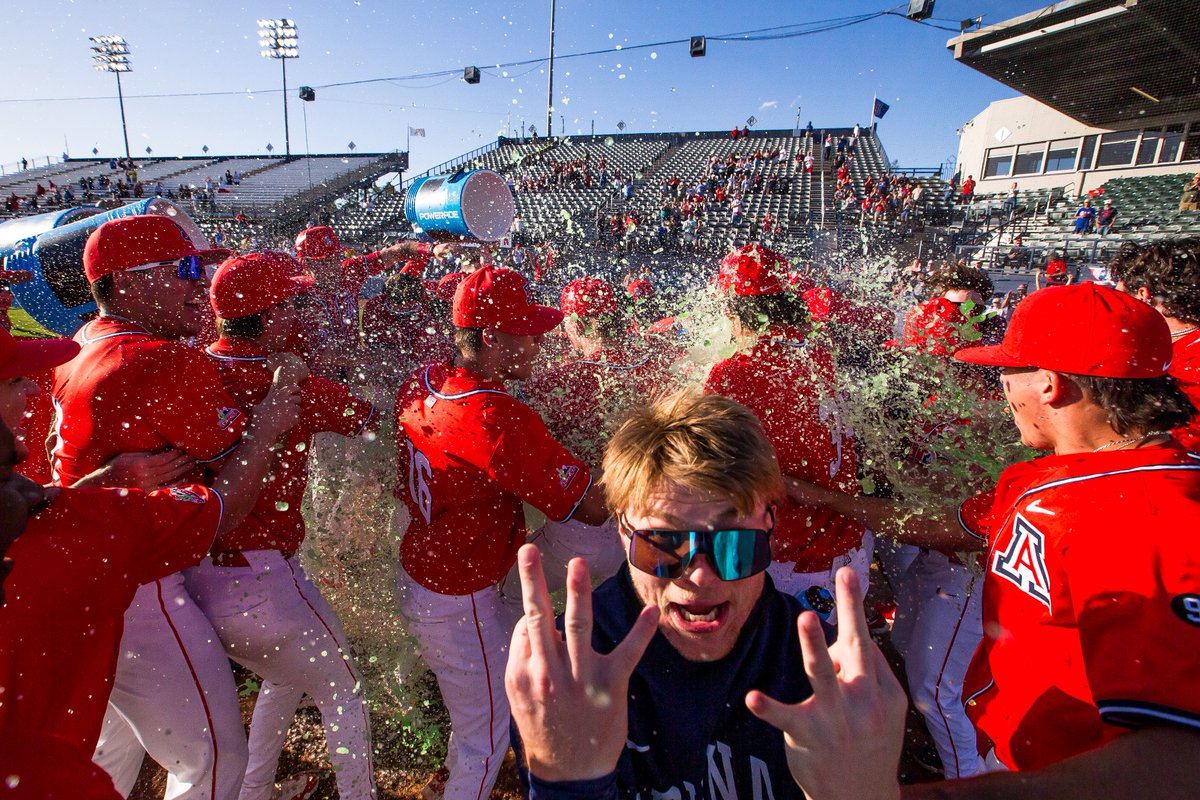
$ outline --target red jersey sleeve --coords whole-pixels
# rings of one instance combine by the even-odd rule
[[[384,270],[385,266],[378,253],[371,253],[364,256],[357,256],[343,261],[341,283],[343,290],[352,293],[356,298],[366,281],[372,276]]]
[[[301,416],[311,433],[329,432],[349,437],[357,436],[368,430],[378,429],[378,417],[373,404],[352,394],[349,389],[340,383],[314,376],[305,380],[301,395]]]
[[[1059,546],[1069,579],[1069,590],[1078,628],[1088,683],[1103,721],[1127,727],[1167,723],[1200,731],[1200,686],[1194,678],[1200,671],[1200,549],[1191,528],[1176,521],[1194,519],[1196,515],[1160,513],[1157,519],[1142,519],[1155,527],[1174,528],[1174,532],[1143,536],[1126,526],[1106,520],[1072,527]]]
[[[201,357],[181,346],[156,349],[153,359],[143,366],[145,393],[151,401],[152,427],[174,447],[202,462],[214,461],[229,453],[237,444],[247,423],[247,416],[225,389],[220,374],[207,358]]]
[[[495,421],[500,428],[496,446],[488,465],[489,476],[508,491],[545,513],[552,520],[565,521],[571,517],[591,484],[590,474],[586,466],[554,439],[537,413],[522,404],[513,403],[502,408],[503,417]]]
[[[136,490],[112,489],[100,490],[120,499],[114,503],[114,514],[122,520],[124,528],[137,533],[129,539],[132,545],[129,562],[139,584],[150,582],[195,565],[207,555],[222,520],[223,500],[215,490],[199,485],[186,485],[145,492]]]
[[[997,532],[998,526],[1003,523],[1003,519],[996,519],[994,513],[997,497],[996,489],[991,489],[962,501],[958,511],[958,518],[960,525],[965,532],[973,537],[985,541],[990,541]]]

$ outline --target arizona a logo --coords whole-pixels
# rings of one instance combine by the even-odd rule
[[[1047,610],[1051,610],[1050,583],[1045,561],[1045,535],[1018,513],[1014,520],[1011,540],[1004,551],[996,553],[992,566],[992,572],[1011,582],[1024,592],[1046,606]]]

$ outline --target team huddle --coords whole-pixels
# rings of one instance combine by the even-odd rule
[[[0,330],[0,797],[127,798],[147,753],[167,771],[166,797],[266,800],[310,797],[317,775],[276,776],[288,729],[305,696],[318,708],[340,798],[377,796],[368,700],[343,623],[300,562],[311,459],[338,469],[319,444],[329,438],[390,437],[395,451],[396,610],[436,679],[452,725],[445,763],[421,790],[425,800],[484,800],[512,746],[525,794],[545,798],[784,798],[1198,796],[1200,741],[1200,545],[1190,534],[1200,515],[1200,327],[1200,241],[1124,247],[1108,269],[1117,283],[1046,287],[1020,302],[1010,321],[982,313],[993,290],[986,272],[951,263],[923,277],[928,298],[899,321],[877,302],[841,291],[760,244],[738,247],[720,262],[707,289],[725,315],[734,347],[703,369],[687,357],[687,316],[648,318],[645,279],[622,289],[595,275],[567,283],[558,307],[540,304],[523,274],[491,264],[492,251],[406,241],[348,260],[331,228],[308,228],[296,238],[296,254],[199,249],[170,218],[150,215],[106,221],[89,236],[81,265],[99,310],[70,340],[19,340]],[[968,441],[1016,439],[1045,455],[1007,465],[996,481],[975,473],[978,491],[919,504],[879,486],[842,405],[850,379],[901,359],[939,377],[921,406],[953,391],[1012,414],[1003,427],[959,413],[931,424],[900,404],[887,410],[905,445],[888,458],[933,487],[949,468],[972,472]],[[923,716],[949,781],[900,787],[897,775],[909,700]],[[904,660],[907,693],[873,639],[864,593],[884,583],[896,606],[890,640]],[[247,735],[231,660],[261,679]],[[360,302],[365,282],[384,274],[380,296]],[[429,281],[430,266],[455,260],[461,268]]]

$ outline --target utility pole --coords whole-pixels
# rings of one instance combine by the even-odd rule
[[[549,51],[548,74],[547,115],[547,123],[546,128],[547,136],[552,137],[552,114],[554,105],[553,96],[554,45],[555,31],[556,0],[550,0],[551,7],[550,12],[550,28]]]

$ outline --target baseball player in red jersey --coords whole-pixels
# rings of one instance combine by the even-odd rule
[[[587,466],[553,439],[538,414],[508,394],[503,381],[529,379],[541,337],[561,322],[561,311],[534,303],[525,279],[515,271],[487,266],[465,277],[455,295],[453,313],[458,354],[452,362],[424,366],[402,387],[396,402],[398,469],[395,495],[404,501],[412,520],[401,542],[398,576],[398,604],[437,679],[453,725],[444,769],[425,788],[425,796],[454,800],[484,800],[490,793],[509,742],[509,712],[503,684],[505,654],[520,607],[519,592],[507,601],[498,590],[526,539],[523,501],[558,521],[574,519],[599,526],[609,516]]]
[[[980,333],[977,326],[963,312],[964,304],[970,303],[971,315],[978,316],[984,309],[986,300],[993,293],[993,283],[984,271],[952,264],[933,273],[925,282],[933,297],[910,310],[904,321],[903,347],[938,356],[950,356],[963,347],[978,343]]]
[[[441,256],[453,251],[454,245],[400,241],[374,253],[343,259],[342,247],[335,232],[327,226],[316,226],[305,229],[295,238],[296,255],[317,281],[310,294],[314,302],[309,329],[305,332],[309,363],[315,374],[323,377],[346,380],[362,362],[357,352],[359,341],[359,295],[367,279],[407,259],[427,259],[431,256]]]
[[[204,354],[177,341],[195,333],[206,298],[205,263],[225,257],[228,251],[199,251],[169,218],[140,216],[111,221],[94,230],[84,248],[84,268],[101,313],[75,335],[82,348],[80,356],[55,371],[54,393],[58,416],[54,466],[56,482],[68,486],[120,453],[178,451],[210,470],[237,447],[247,424],[247,415],[223,389],[215,368]],[[127,613],[121,658],[95,760],[113,775],[118,791],[131,790],[146,751],[168,770],[167,797],[236,798],[246,764],[246,745],[231,670],[211,625],[187,593],[180,573],[142,585]],[[196,468],[183,477],[190,482],[202,482],[205,471]],[[227,469],[239,458],[222,460],[220,471]]]
[[[211,556],[187,573],[187,588],[214,627],[229,656],[263,678],[250,729],[248,763],[240,800],[267,800],[272,797],[277,766],[287,732],[303,694],[310,696],[322,714],[329,756],[342,799],[375,797],[367,706],[340,620],[301,567],[297,554],[306,530],[300,510],[307,482],[308,459],[313,437],[320,432],[354,437],[377,426],[374,408],[341,385],[312,375],[300,384],[300,419],[285,438],[273,468],[274,480],[262,490],[252,513],[241,525],[218,536]],[[271,378],[267,357],[286,350],[303,308],[300,303],[314,282],[292,256],[270,251],[249,253],[229,259],[215,272],[209,294],[221,337],[206,349],[219,370],[224,387],[241,407],[254,407],[269,389]]]
[[[388,402],[394,399],[395,386],[419,366],[432,361],[450,360],[455,352],[452,342],[439,331],[429,309],[429,293],[419,276],[403,272],[389,274],[381,294],[364,303],[362,321],[364,338],[373,368],[369,377],[373,384],[386,387],[390,396]]]
[[[1131,296],[1091,283],[1037,291],[1018,306],[1002,344],[959,350],[957,360],[1002,368],[1002,386],[1024,444],[1054,453],[1007,468],[994,489],[964,502],[960,508],[917,514],[890,500],[845,497],[809,486],[794,486],[796,493],[860,517],[878,531],[946,550],[985,547],[984,637],[967,677],[967,706],[992,760],[1023,774],[998,773],[942,784],[928,791],[906,786],[905,796],[976,797],[1140,798],[1200,796],[1200,697],[1191,678],[1200,666],[1200,543],[1187,532],[1200,523],[1200,459],[1173,441],[1168,432],[1194,411],[1166,370],[1171,357],[1170,330],[1160,315]],[[870,726],[871,706],[837,705],[830,690],[823,707],[843,724]],[[832,745],[794,753],[793,769],[831,770],[821,759],[834,759]],[[872,731],[899,740],[902,730]],[[861,762],[859,769],[894,769]]]
[[[786,287],[787,260],[770,249],[754,244],[735,249],[722,260],[716,287],[724,294],[736,337],[754,342],[751,348],[714,364],[705,384],[705,391],[732,399],[755,411],[776,451],[783,473],[852,495],[859,491],[853,434],[840,423],[835,403],[836,381],[832,359],[825,350],[807,345],[808,321],[803,301]],[[843,566],[852,566],[864,587],[868,585],[873,536],[858,522],[820,508],[805,508],[789,500],[780,507],[773,544],[772,564],[768,569],[778,589],[793,595],[835,625],[834,589],[836,571]]]
[[[1153,307],[1162,314],[1171,331],[1173,354],[1169,372],[1196,407],[1200,409],[1200,239],[1185,239],[1140,246],[1130,243],[1123,244],[1118,254],[1109,267],[1118,289],[1132,294]],[[1173,436],[1192,451],[1200,452],[1200,412],[1186,424],[1172,431]]]
[[[102,725],[117,665],[126,611],[140,584],[153,582],[197,561],[207,552],[216,533],[234,528],[249,513],[270,459],[271,441],[294,423],[297,404],[292,387],[278,387],[258,409],[251,439],[239,449],[240,458],[223,468],[213,489],[194,484],[147,492],[137,489],[44,488],[12,471],[26,449],[11,436],[9,425],[24,414],[25,392],[19,380],[25,374],[66,361],[79,351],[71,340],[20,342],[0,331],[0,539],[0,550],[7,550],[0,578],[11,572],[6,598],[0,591],[0,737],[7,742],[18,736],[48,736],[73,753],[60,767],[68,769],[91,760]],[[84,787],[96,783],[90,774],[38,775],[39,764],[19,764],[28,775],[8,769],[12,751],[0,747],[4,776],[18,775],[19,783],[7,779],[4,796],[18,788],[17,796],[47,782],[81,780],[74,793],[23,796],[85,796]],[[106,774],[102,782],[112,791],[112,782]],[[9,550],[11,539],[24,531]]]

